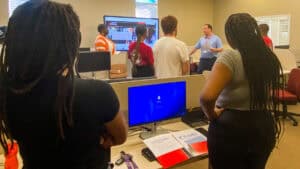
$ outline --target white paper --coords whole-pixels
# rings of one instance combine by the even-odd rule
[[[156,157],[158,157],[173,151],[180,149],[184,148],[183,147],[172,135],[173,134],[165,134],[157,136],[144,140],[144,142],[147,146],[153,153]]]
[[[185,149],[190,152],[192,156],[194,156],[201,155],[201,154],[196,152],[192,149],[190,145],[196,143],[203,142],[207,141],[207,138],[203,135],[197,131],[193,129],[187,129],[189,130],[180,131],[172,133],[172,134]]]

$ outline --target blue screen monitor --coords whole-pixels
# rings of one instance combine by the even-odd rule
[[[133,42],[137,40],[137,37],[135,33],[135,29],[138,24],[145,24],[147,28],[147,37],[144,42],[145,43],[151,47],[153,47],[156,41],[158,40],[159,36],[159,20],[156,18],[141,18],[131,17],[111,16],[104,16],[104,23],[105,23],[107,27],[109,32],[108,37],[110,39],[116,44],[116,50],[119,51],[128,51],[129,45]]]
[[[130,87],[128,89],[128,112],[129,126],[132,127],[157,122],[174,118],[180,117],[184,115],[186,111],[186,81],[181,81],[179,82],[173,82],[158,84],[146,85],[142,86]]]

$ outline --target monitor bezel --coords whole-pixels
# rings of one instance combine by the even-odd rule
[[[159,18],[148,18],[138,17],[126,16],[122,16],[108,15],[104,15],[103,18],[103,23],[106,24],[106,17],[110,17],[123,18],[139,19],[148,19],[157,20],[158,24],[158,36],[157,40],[159,40],[160,36],[160,22]],[[119,51],[123,52],[125,51],[129,51],[127,50],[116,50]]]
[[[127,98],[128,104],[128,112],[127,110],[128,118],[128,125],[131,129],[132,128],[140,126],[152,124],[159,123],[161,122],[170,120],[182,117],[187,113],[187,82],[185,81],[170,81],[172,82],[155,83],[148,84],[136,86],[132,86],[128,87],[127,92],[128,100]],[[160,85],[169,84],[171,83],[184,83],[185,87],[185,113],[184,111],[183,115],[178,115],[178,116],[166,119],[143,123],[134,125],[130,125],[130,117],[129,102],[130,98],[129,100],[129,90],[130,88],[143,87],[155,85]]]
[[[76,66],[79,73],[83,73],[99,71],[107,71],[111,70],[111,56],[110,52],[102,51],[85,51],[83,52],[79,52],[79,57],[78,55]]]

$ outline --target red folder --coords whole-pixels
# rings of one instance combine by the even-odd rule
[[[176,165],[189,159],[189,157],[185,152],[183,149],[178,149],[180,150],[176,150],[168,153],[161,156],[157,157],[158,162],[162,165],[162,167],[166,169]]]
[[[191,146],[191,149],[192,147],[194,151],[201,154],[205,154],[208,153],[207,142],[208,141],[203,141],[205,142],[200,142],[189,145]]]

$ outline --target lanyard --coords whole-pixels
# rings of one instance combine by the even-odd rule
[[[121,157],[125,162],[127,166],[128,169],[139,169],[135,162],[133,160],[131,155],[129,154],[124,153],[126,152],[121,152]]]

